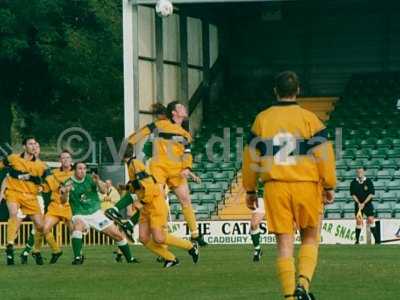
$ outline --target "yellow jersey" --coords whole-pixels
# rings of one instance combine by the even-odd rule
[[[51,173],[51,174],[46,177],[43,186],[43,191],[46,192],[51,192],[51,201],[53,201],[59,204],[62,204],[61,197],[59,190],[60,186],[65,182],[73,175],[73,171],[64,171],[61,169],[54,169]]]
[[[333,189],[336,185],[336,174],[333,148],[327,137],[327,131],[325,127],[315,114],[302,108],[295,102],[278,102],[271,107],[258,114],[251,129],[251,133],[243,154],[243,186],[248,191],[256,191],[258,177],[264,182],[271,181],[294,182],[319,182],[326,189]]]
[[[134,145],[141,141],[152,133],[154,134],[153,149],[153,154],[152,161],[156,163],[159,162],[164,164],[165,163],[173,165],[180,165],[183,169],[192,167],[192,158],[190,146],[192,141],[191,134],[180,125],[175,123],[168,119],[164,120],[159,120],[153,123],[147,125],[140,129],[140,131],[129,136],[128,141],[129,143]]]
[[[14,192],[21,193],[33,194],[35,195],[39,193],[39,188],[42,183],[47,171],[47,167],[45,163],[40,160],[33,157],[32,160],[26,160],[23,153],[21,154],[12,154],[0,161],[0,170],[6,167],[9,175],[7,182],[7,189]]]

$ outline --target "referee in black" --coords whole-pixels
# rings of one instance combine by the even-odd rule
[[[363,224],[363,220],[364,214],[367,218],[367,222],[370,226],[371,231],[375,239],[375,243],[378,244],[380,243],[379,236],[375,226],[374,212],[374,208],[372,202],[373,197],[375,192],[373,183],[371,179],[365,177],[365,171],[363,167],[356,169],[357,178],[353,179],[350,185],[350,193],[355,203],[356,229],[356,244],[359,244],[360,235]]]

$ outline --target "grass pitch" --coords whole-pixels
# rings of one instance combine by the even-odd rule
[[[181,261],[181,265],[171,269],[163,269],[160,263],[155,262],[155,257],[140,246],[133,246],[134,255],[140,259],[141,263],[137,265],[119,264],[114,261],[111,254],[113,247],[85,247],[86,262],[80,266],[71,266],[72,255],[70,248],[64,248],[64,254],[56,265],[50,265],[36,266],[31,257],[28,265],[20,265],[18,259],[15,266],[0,265],[0,299],[37,300],[58,299],[90,300],[95,299],[119,300],[130,299],[257,299],[281,299],[279,285],[275,275],[275,246],[263,246],[264,252],[261,263],[252,263],[252,248],[248,246],[210,246],[201,249],[201,256],[198,265],[193,265],[189,256],[182,251],[175,251]],[[312,287],[313,292],[319,300],[356,299],[399,299],[400,291],[399,279],[400,265],[400,246],[335,246],[321,246],[319,264]],[[49,251],[43,251],[44,256],[49,257]],[[18,250],[16,258],[20,258]]]

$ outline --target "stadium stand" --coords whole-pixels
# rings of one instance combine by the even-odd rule
[[[336,204],[326,207],[325,218],[354,218],[354,205],[349,193],[350,181],[355,177],[355,169],[362,166],[366,168],[366,175],[373,180],[376,191],[375,203],[377,217],[382,218],[398,217],[400,213],[400,165],[398,160],[400,156],[400,111],[395,108],[400,95],[400,73],[372,73],[355,75],[350,79],[340,100],[331,97],[311,98],[300,98],[298,102],[304,107],[316,113],[327,125],[330,138],[334,140],[336,128],[341,128],[343,148],[337,159],[337,172],[338,176],[337,199]],[[207,110],[208,117],[195,137],[193,149],[195,156],[194,170],[202,179],[202,184],[190,183],[194,202],[197,208],[197,214],[199,218],[237,219],[248,218],[250,214],[244,204],[244,196],[240,194],[240,172],[241,148],[254,117],[259,112],[272,103],[248,100],[246,107],[253,107],[253,110],[241,109],[241,103],[229,99],[216,104]],[[173,196],[172,209],[175,219],[181,219],[180,206],[174,204],[176,200]],[[219,143],[212,144],[213,138],[219,137]],[[225,148],[221,145],[223,141]]]

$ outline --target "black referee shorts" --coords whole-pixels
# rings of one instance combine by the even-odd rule
[[[368,202],[364,207],[362,210],[362,214],[368,217],[374,216],[375,214],[374,207],[372,203],[370,202]],[[356,216],[359,208],[359,207],[357,203],[355,203],[355,214]]]

